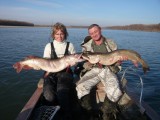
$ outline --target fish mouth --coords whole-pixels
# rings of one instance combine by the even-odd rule
[[[94,53],[90,51],[86,51],[82,53],[82,59],[89,60],[91,58],[89,56]]]

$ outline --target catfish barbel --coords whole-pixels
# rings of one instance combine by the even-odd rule
[[[122,58],[127,58],[127,60],[129,60],[133,62],[135,66],[138,66],[138,62],[139,63],[142,65],[144,73],[149,70],[149,67],[147,63],[141,58],[140,54],[135,51],[131,50],[123,49],[118,49],[120,50],[116,50],[108,53],[89,53],[87,52],[82,54],[82,58],[87,60],[91,63],[93,64],[98,63],[102,64],[103,65],[111,65],[119,61],[120,60],[124,59]]]
[[[13,65],[14,69],[16,69],[18,74],[22,69],[27,69],[42,70],[49,72],[47,73],[52,72],[58,72],[68,67],[69,66],[74,66],[76,63],[81,62],[82,59],[80,59],[81,55],[79,54],[71,54],[73,55],[68,55],[64,56],[61,58],[60,58],[53,60],[42,58],[34,56],[30,56],[21,61],[18,62]]]

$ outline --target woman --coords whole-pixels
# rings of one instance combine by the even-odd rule
[[[70,96],[69,96],[72,85],[72,82],[73,78],[71,69],[68,69],[68,68],[56,73],[51,73],[46,77],[44,79],[43,91],[43,95],[45,99],[45,104],[50,105],[58,104],[61,106],[61,110],[65,113],[66,117],[70,115],[69,111],[70,100]],[[47,44],[44,50],[44,54],[43,57],[46,58],[51,59],[55,59],[65,56],[63,55],[73,54],[76,52],[72,43],[66,41],[68,36],[68,33],[66,27],[61,23],[56,23],[53,27],[51,37],[52,35],[53,40],[52,42]],[[70,118],[66,118],[64,119],[68,119]]]

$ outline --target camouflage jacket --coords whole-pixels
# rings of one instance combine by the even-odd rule
[[[107,51],[110,52],[111,52],[118,49],[117,44],[111,39],[109,39],[104,37],[102,38],[106,41],[103,43],[105,43]],[[93,40],[89,38],[88,39],[83,41],[81,45],[82,49],[83,52],[88,51],[94,52],[93,47],[92,49],[92,44]],[[118,64],[113,64],[115,65],[112,65],[108,68],[114,73],[116,73],[120,71],[121,70],[121,66]]]
[[[106,48],[108,52],[110,52],[116,50],[117,50],[117,45],[113,40],[103,37],[103,38],[105,41]],[[88,40],[90,39],[86,40],[85,42],[85,39],[81,45],[82,49],[82,51],[89,51],[94,52],[92,46],[93,45],[91,45],[93,40],[92,39]]]

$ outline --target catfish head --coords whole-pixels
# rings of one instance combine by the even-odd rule
[[[85,52],[82,54],[82,58],[88,61],[92,64],[95,64],[99,62],[99,58],[98,54],[97,54],[90,52]]]
[[[67,62],[70,66],[74,66],[75,65],[79,62],[81,62],[85,60],[81,58],[82,54],[73,54],[71,55],[66,56],[66,58],[65,58]]]

